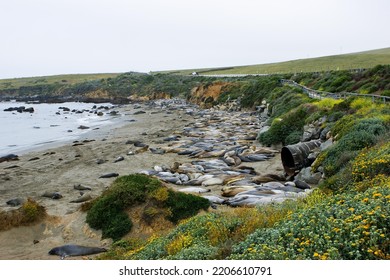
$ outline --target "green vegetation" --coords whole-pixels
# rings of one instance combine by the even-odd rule
[[[9,229],[13,227],[30,225],[38,222],[42,220],[46,215],[46,211],[44,207],[40,205],[35,201],[29,198],[23,203],[21,207],[15,210],[4,212],[6,211],[0,211],[0,231]]]
[[[354,53],[313,58],[305,59],[301,59],[283,62],[266,64],[218,68],[192,69],[168,71],[161,72],[163,73],[169,73],[189,75],[193,72],[197,72],[201,74],[209,75],[213,75],[217,74],[221,75],[226,74],[272,74],[291,73],[336,71],[340,70],[361,69],[371,68],[379,64],[390,64],[390,48],[385,48],[376,50]]]
[[[372,185],[367,183],[367,190],[363,192],[351,191],[333,195],[314,206],[306,209],[300,209],[271,229],[260,229],[248,236],[246,240],[234,247],[231,259],[355,259],[390,259],[389,228],[390,222],[388,218],[390,213],[390,179],[384,179]],[[352,188],[357,185],[351,184]]]
[[[149,223],[156,215],[164,215],[168,219],[175,223],[198,213],[201,209],[206,210],[209,206],[208,200],[200,197],[182,193],[177,193],[168,189],[159,180],[151,178],[145,175],[135,174],[131,175],[118,177],[113,183],[110,188],[91,204],[88,210],[86,221],[93,229],[102,229],[102,234],[103,238],[111,238],[117,241],[131,230],[133,224],[126,211],[133,207],[145,204],[143,215],[144,220]]]
[[[324,170],[326,175],[329,176],[335,175],[348,161],[356,156],[358,152],[364,148],[370,147],[376,144],[384,135],[389,134],[390,124],[376,118],[366,118],[360,120],[348,130],[345,134],[336,144],[326,151],[326,158],[323,162]]]
[[[297,209],[298,204],[294,202],[290,202],[282,205],[269,205],[260,210],[252,208],[244,208],[228,209],[220,213],[210,213],[196,216],[182,222],[168,235],[160,237],[153,236],[148,240],[141,243],[137,242],[136,246],[128,246],[135,243],[133,239],[125,240],[116,243],[110,252],[101,258],[107,258],[146,259],[156,259],[160,258],[173,259],[223,259],[229,255],[235,243],[243,240],[250,233],[259,228],[264,228],[271,227],[276,223]]]
[[[307,208],[301,208],[293,214],[272,228],[258,230],[243,242],[234,247],[233,253],[230,257],[234,259],[390,259],[389,217],[390,211],[389,203],[390,199],[390,141],[378,144],[372,148],[364,148],[355,159],[350,162],[352,171],[348,183],[334,193]],[[325,187],[330,183],[326,182]]]
[[[169,97],[180,96],[185,98],[190,92],[193,87],[216,80],[215,78],[197,77],[181,76],[157,74],[158,75],[150,75],[142,73],[128,72],[130,73],[117,74],[99,79],[85,79],[70,83],[50,82],[46,83],[32,83],[17,79],[14,83],[5,82],[5,86],[0,89],[0,97],[3,96],[44,98],[54,98],[75,100],[93,98],[102,98],[108,100],[126,100],[131,96],[147,96],[151,98],[160,96],[162,94]]]
[[[100,74],[76,74],[60,75],[50,76],[34,77],[24,78],[4,79],[0,79],[0,90],[11,89],[15,89],[23,87],[43,86],[56,85],[69,85],[102,79],[112,78],[118,76],[120,73],[102,73]]]
[[[267,132],[261,134],[259,139],[261,143],[268,146],[272,144],[278,143],[282,143],[286,145],[298,143],[303,132],[303,127],[305,123],[305,119],[311,114],[315,111],[316,107],[309,104],[302,104],[297,108],[290,111],[284,114],[279,118],[274,119],[270,128]]]
[[[198,196],[190,195],[180,192],[176,192],[169,189],[169,194],[165,204],[170,210],[169,220],[176,223],[181,220],[188,218],[196,214],[201,209],[206,210],[210,205],[209,201]]]
[[[217,100],[217,103],[223,103],[228,100],[234,100],[240,98],[241,100],[241,105],[246,108],[253,108],[258,105],[260,105],[262,100],[266,98],[274,89],[280,86],[279,79],[280,81],[281,76],[274,76],[270,77],[247,77],[239,79],[238,81],[226,87],[222,90],[221,94]],[[227,81],[232,80],[230,77]]]
[[[305,73],[293,75],[289,77],[299,83],[306,86],[317,90],[321,90],[331,92],[355,92],[363,94],[368,94],[375,93],[388,96],[390,92],[390,65],[378,65],[370,69],[363,71],[354,72],[346,71],[333,71],[321,74],[317,73]]]

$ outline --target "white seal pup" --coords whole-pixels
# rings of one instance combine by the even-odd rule
[[[204,193],[212,191],[209,189],[198,187],[187,187],[185,188],[179,189],[179,191],[187,193]]]

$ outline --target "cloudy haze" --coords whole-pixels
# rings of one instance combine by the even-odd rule
[[[272,0],[267,1],[259,0],[103,0],[0,0],[0,78],[35,76],[74,73],[92,73],[138,71],[144,72],[160,70],[213,67],[256,64],[361,51],[386,47],[390,47],[390,0]]]

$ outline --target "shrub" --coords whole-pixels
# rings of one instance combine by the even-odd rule
[[[97,259],[102,260],[118,260],[123,259],[124,254],[128,252],[130,252],[145,245],[145,241],[141,239],[137,238],[128,238],[124,239],[121,239],[117,241],[113,242],[113,243],[108,251],[98,256]]]
[[[329,98],[323,98],[325,99],[321,99],[321,100],[314,103],[312,104],[315,105],[321,110],[328,110],[332,109],[335,105],[340,103],[344,101],[342,100],[337,100]]]
[[[356,156],[359,150],[374,145],[376,141],[376,136],[366,131],[353,131],[345,136],[333,146],[327,150],[327,156],[323,163],[324,171],[327,176],[331,176],[334,175],[348,162]]]
[[[193,216],[201,209],[207,210],[210,204],[208,200],[201,197],[187,194],[170,190],[158,180],[141,174],[134,174],[132,175],[118,177],[109,189],[103,193],[101,197],[95,200],[87,213],[86,221],[93,229],[102,229],[103,238],[111,238],[115,240],[119,239],[130,231],[132,227],[132,223],[128,216],[124,211],[128,208],[138,205],[145,202],[149,203],[145,209],[143,215],[145,222],[150,222],[153,218],[159,214],[164,214],[170,220],[177,223],[179,220]],[[168,207],[168,211],[163,210]]]
[[[132,175],[119,177],[115,180],[110,188],[102,194],[102,196],[94,201],[87,213],[86,221],[93,229],[102,229],[102,234],[104,238],[110,238],[117,240],[131,230],[132,223],[127,214],[122,212],[128,207],[144,202],[149,193],[153,193],[162,186],[160,182],[145,175],[137,174]]]
[[[125,205],[120,201],[116,200],[111,196],[103,196],[95,202],[91,208],[87,213],[86,221],[92,228],[97,229],[102,229],[102,238],[111,238],[115,240],[119,239],[124,235],[131,230],[132,225],[130,220],[127,214],[123,212]]]
[[[169,208],[171,213],[168,218],[172,222],[176,223],[180,220],[188,218],[194,215],[199,212],[200,209],[207,210],[210,205],[210,203],[207,199],[197,196],[180,192],[176,192],[169,189],[169,196],[164,205]]]
[[[323,152],[321,157],[317,159],[315,165],[318,166],[322,163],[324,167],[325,173],[328,176],[335,175],[345,164],[356,156],[361,149],[375,145],[382,136],[387,134],[389,129],[388,126],[382,118],[376,118],[358,119],[354,116],[348,115],[337,122],[333,129],[333,133],[338,133],[338,139],[340,139],[337,143],[324,152]]]
[[[132,223],[128,215],[124,212],[118,212],[116,215],[109,220],[107,222],[102,229],[102,237],[105,238],[111,238],[114,240],[118,240],[123,236],[127,234],[131,229],[133,224]]]
[[[179,234],[173,239],[171,243],[169,243],[166,247],[167,253],[170,255],[174,255],[176,254],[185,248],[187,248],[191,246],[193,242],[193,239],[191,235],[187,234]]]
[[[378,145],[376,147],[369,149],[363,149],[360,153],[356,158],[352,164],[352,172],[353,178],[356,182],[374,178],[379,174],[386,176],[390,176],[390,142],[386,142],[386,143]]]
[[[356,110],[363,109],[361,108],[369,107],[373,104],[371,100],[367,98],[356,98],[351,102],[350,107]]]
[[[20,208],[13,210],[5,212],[0,210],[0,231],[9,229],[13,227],[24,225],[24,226],[33,224],[42,220],[46,215],[46,211],[44,207],[40,205],[35,201],[30,198],[28,198],[26,202],[24,202]]]
[[[276,122],[273,122],[269,130],[264,133],[260,135],[259,139],[261,143],[268,146],[274,144],[281,143],[285,144],[289,141],[295,140],[298,134],[302,135],[306,117],[311,113],[315,107],[309,104],[304,104],[282,116],[280,121]]]
[[[22,205],[21,210],[21,216],[22,214],[21,223],[24,224],[29,224],[35,222],[39,220],[44,216],[46,215],[46,213],[44,207],[39,205],[37,202],[31,199],[29,199]]]
[[[309,103],[312,101],[307,95],[302,93],[302,91],[298,89],[286,86],[282,87],[276,88],[272,91],[268,100],[270,104],[269,109],[271,113],[271,118],[276,118],[281,116],[287,113],[293,109],[296,108],[305,103]]]
[[[357,121],[356,116],[350,115],[346,115],[338,121],[337,122],[332,128],[331,131],[333,136],[337,136],[339,138],[343,137],[351,128],[356,122]]]
[[[247,235],[259,228],[271,227],[276,223],[289,215],[297,209],[297,202],[293,201],[287,201],[283,204],[269,205],[260,208],[244,208],[230,209],[221,213],[213,213],[196,216],[182,222],[172,232],[165,236],[147,242],[147,245],[143,246],[124,255],[132,259],[224,259],[230,254],[232,246],[237,242],[245,239]]]
[[[349,192],[331,196],[320,203],[310,208],[298,210],[287,219],[282,221],[272,228],[257,230],[244,241],[233,247],[233,253],[229,258],[234,259],[355,259],[390,259],[390,221],[387,217],[390,213],[390,199],[389,178],[385,183],[373,187],[364,192]]]
[[[211,256],[215,256],[217,253],[217,248],[210,245],[206,243],[197,243],[190,247],[184,248],[179,251],[175,254],[167,257],[168,260],[200,260],[211,259]]]
[[[285,138],[285,145],[289,145],[298,143],[301,139],[302,135],[302,132],[300,131],[295,131],[291,133]]]

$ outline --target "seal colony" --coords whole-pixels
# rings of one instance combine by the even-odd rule
[[[27,154],[5,156],[0,163],[0,179],[1,209],[6,211],[15,209],[30,197],[45,208],[49,218],[41,224],[24,229],[16,228],[6,231],[0,231],[0,243],[4,245],[0,253],[0,259],[46,259],[50,248],[72,243],[78,246],[105,247],[112,241],[100,239],[100,233],[89,228],[85,221],[85,212],[80,212],[80,207],[83,203],[97,197],[110,186],[116,177],[133,173],[144,173],[158,178],[170,187],[180,191],[200,195],[212,202],[213,207],[228,207],[253,206],[268,203],[275,203],[306,195],[310,186],[290,181],[285,177],[278,150],[260,146],[255,138],[261,126],[257,112],[223,111],[215,109],[201,109],[197,106],[178,99],[150,101],[146,103],[132,104],[119,108],[124,125],[119,127],[95,130],[77,141],[80,145],[69,144],[44,151],[33,151]],[[133,115],[141,109],[146,113]],[[10,168],[16,161],[18,167]]]
[[[268,160],[276,156],[280,151],[256,145],[256,137],[260,127],[258,115],[254,112],[229,112],[211,109],[203,110],[192,107],[184,110],[189,115],[195,120],[182,129],[162,140],[167,144],[157,148],[150,148],[151,152],[158,150],[162,153],[175,153],[179,156],[185,156],[193,160],[183,163],[176,162],[170,167],[156,165],[152,169],[139,171],[139,173],[156,177],[170,185],[174,185],[177,190],[201,195],[214,204],[225,204],[231,206],[253,206],[276,202],[282,202],[288,199],[293,199],[306,196],[310,190],[310,186],[288,181],[284,174],[260,174],[253,168],[244,164]],[[162,102],[160,106],[170,107],[176,103]],[[214,196],[202,195],[212,191],[218,194]]]

